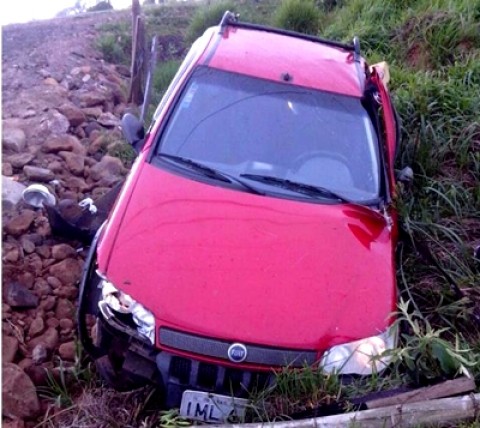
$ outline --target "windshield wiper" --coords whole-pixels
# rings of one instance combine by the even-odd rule
[[[204,164],[200,162],[185,157],[163,153],[157,153],[157,156],[170,160],[176,163],[184,165],[196,171],[201,173],[203,175],[213,179],[229,183],[235,182],[239,184],[250,192],[255,194],[264,195],[264,193],[260,191],[246,182],[240,178],[234,176],[224,172],[219,171]]]
[[[273,185],[274,186],[281,187],[294,192],[305,194],[312,197],[320,197],[330,199],[335,199],[345,203],[354,203],[346,198],[324,187],[289,180],[283,178],[265,175],[253,174],[242,174],[239,176],[249,179]]]

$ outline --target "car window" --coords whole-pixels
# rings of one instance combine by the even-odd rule
[[[202,66],[193,73],[174,110],[157,146],[157,152],[180,156],[198,161],[225,172],[239,176],[243,174],[264,174],[307,184],[326,187],[352,200],[360,202],[375,199],[379,194],[379,170],[377,137],[367,112],[358,98],[295,86],[290,83],[274,82]]]

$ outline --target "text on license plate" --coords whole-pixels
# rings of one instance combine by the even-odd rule
[[[180,415],[187,418],[207,422],[218,423],[240,421],[244,420],[248,400],[221,395],[198,391],[186,390],[182,396],[180,411]]]

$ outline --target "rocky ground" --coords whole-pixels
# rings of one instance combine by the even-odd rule
[[[2,112],[2,224],[3,228],[2,347],[2,373],[3,427],[29,426],[36,417],[45,412],[46,403],[39,398],[36,387],[47,383],[46,369],[55,372],[60,357],[64,364],[73,363],[76,357],[76,324],[75,317],[79,278],[88,248],[79,241],[73,241],[54,233],[45,209],[29,206],[21,198],[23,189],[33,183],[45,184],[54,195],[58,206],[75,206],[86,197],[96,200],[124,177],[127,169],[120,159],[105,154],[114,146],[123,144],[119,128],[119,120],[127,108],[126,93],[128,70],[105,63],[93,47],[98,25],[126,18],[125,13],[111,12],[3,27],[2,80],[3,107]]]

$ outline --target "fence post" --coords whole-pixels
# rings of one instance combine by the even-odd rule
[[[139,0],[132,0],[132,51],[131,74],[131,80],[128,99],[128,102],[138,105],[142,105],[144,96],[142,87],[145,64],[145,29],[143,20],[140,15],[141,10],[140,7]]]

